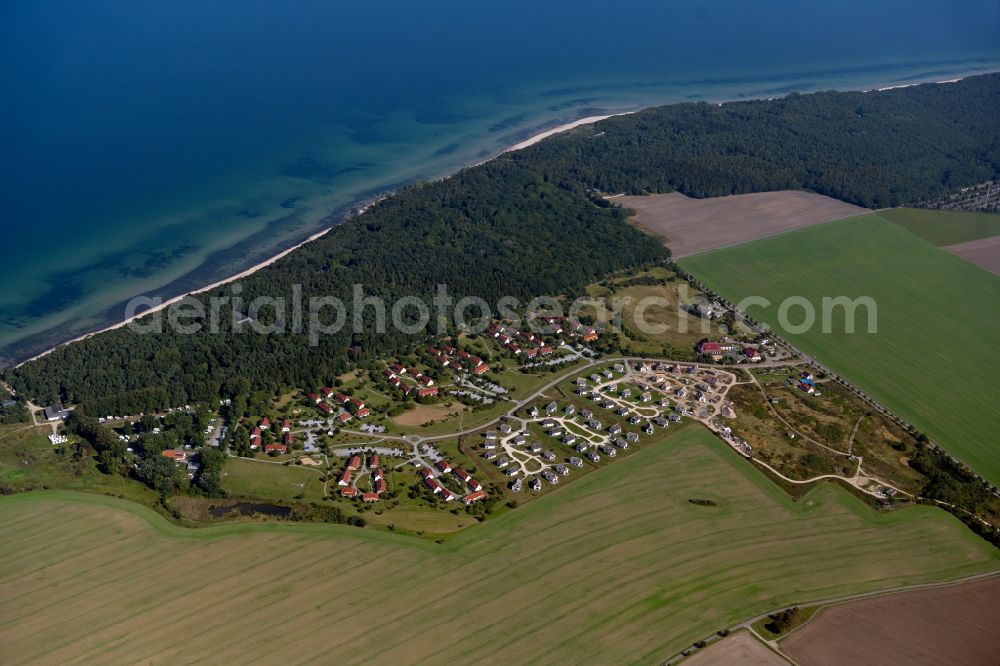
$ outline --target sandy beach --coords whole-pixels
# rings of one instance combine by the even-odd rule
[[[585,117],[556,127],[539,133],[504,150],[501,154],[523,149],[533,145],[553,135],[567,131],[583,125],[592,124],[605,119],[620,115],[626,115],[631,112]]]
[[[337,225],[332,225],[313,234],[304,240],[278,253],[271,257],[236,274],[169,299],[154,307],[145,310],[141,313],[95,331],[78,336],[54,346],[15,365],[17,367],[50,354],[60,347],[80,341],[101,333],[120,328],[142,317],[165,309],[189,296],[212,290],[248,276],[274,263],[299,248],[325,235]],[[630,111],[619,113],[584,117],[540,132],[501,151],[498,155],[527,148],[549,137],[584,125],[591,124],[616,116],[627,115],[636,111]],[[357,209],[357,215],[362,215],[374,204],[392,194],[392,192],[367,202]],[[881,91],[921,84],[913,83],[870,89]],[[963,80],[963,76],[947,80],[938,81],[934,83],[953,83]],[[731,101],[747,101],[745,100],[718,100],[719,104]]]
[[[78,336],[23,361],[13,367],[19,367],[24,364],[50,354],[60,347],[74,343],[102,333],[120,328],[147,315],[164,310],[173,304],[181,301],[189,296],[209,291],[248,276],[265,267],[271,265],[300,247],[321,237],[330,231],[334,227],[328,227],[310,236],[306,239],[274,255],[259,263],[231,276],[169,299],[165,300],[158,305],[149,308],[134,316],[126,318],[116,323],[98,330]],[[363,212],[368,208],[366,207],[359,212]]]

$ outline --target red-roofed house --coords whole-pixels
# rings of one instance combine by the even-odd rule
[[[346,423],[348,421],[352,418],[351,414],[347,412],[343,412],[337,416],[337,420],[342,423]]]
[[[368,502],[374,502],[378,501],[379,497],[377,493],[373,492],[365,492],[362,496],[363,501]]]
[[[309,393],[308,397],[311,400],[315,403],[321,403],[322,399],[323,398],[319,395],[315,393]]]
[[[472,479],[472,476],[467,472],[461,468],[457,467],[452,468],[452,473],[456,476],[462,481],[466,483]]]
[[[384,478],[380,477],[375,480],[375,492],[380,495],[385,493],[387,488],[386,482]]]
[[[365,403],[359,399],[355,398],[351,398],[350,401],[353,406],[358,409],[364,408],[365,407]]]
[[[259,424],[259,427],[263,429],[270,428],[271,423],[270,422],[269,418],[265,416],[261,420]]]
[[[418,389],[418,396],[422,397],[433,396],[438,395],[438,387],[429,387],[422,387]]]
[[[489,370],[489,366],[485,363],[481,363],[473,368],[472,372],[477,375],[481,375],[485,373]]]
[[[187,462],[188,457],[186,452],[182,450],[169,449],[161,451],[161,455],[172,460],[177,463],[182,463]]]
[[[462,498],[463,504],[470,505],[482,499],[486,496],[485,492],[481,490],[476,491],[471,493]]]
[[[355,416],[359,418],[363,418],[368,416],[370,414],[370,410],[366,407],[362,407],[356,410]]]
[[[439,459],[439,460],[435,462],[435,466],[443,473],[449,473],[452,469],[450,465],[447,461],[443,459]]]
[[[354,471],[358,469],[361,463],[361,459],[359,455],[353,455],[349,460],[347,464],[347,469]]]
[[[329,414],[333,411],[331,406],[325,403],[320,402],[317,406],[317,408],[325,413]]]
[[[539,352],[542,356],[546,356],[552,354],[554,350],[551,347],[547,346],[543,346],[539,351]]]
[[[280,454],[284,454],[287,453],[287,446],[284,444],[272,443],[265,446],[265,452],[267,453],[276,452]]]
[[[419,382],[425,386],[433,386],[434,380],[430,377],[426,375],[420,374],[416,377]]]
[[[391,365],[390,368],[392,371],[398,374],[406,374],[407,370],[405,367],[400,364],[396,363]]]
[[[758,362],[762,360],[762,356],[756,348],[748,347],[743,349],[743,355],[748,358],[752,362]]]
[[[367,461],[367,465],[372,468],[378,468],[379,464],[379,458],[377,454],[373,453],[368,456]]]
[[[294,440],[292,435],[289,431],[283,434],[283,443],[287,446],[291,446]]]
[[[697,353],[711,357],[716,360],[717,360],[723,356],[723,351],[719,343],[710,341],[707,339],[703,339],[698,344],[696,348]]]
[[[357,490],[353,487],[344,487],[340,489],[341,496],[350,498],[354,498],[357,494]]]
[[[286,433],[290,432],[291,428],[291,422],[287,419],[282,421],[281,426],[281,432]]]
[[[342,404],[346,404],[350,399],[347,395],[338,392],[334,396],[335,401]]]
[[[338,479],[338,486],[346,486],[350,484],[352,474],[352,470],[350,468],[346,468],[340,475]]]
[[[444,489],[439,482],[431,476],[424,476],[424,481],[427,486],[432,490],[434,494],[440,493]]]
[[[329,397],[334,392],[332,388],[323,386],[319,390],[321,395],[325,397]]]

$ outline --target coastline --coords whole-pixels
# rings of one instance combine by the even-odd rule
[[[333,227],[329,227],[310,236],[306,239],[238,273],[231,276],[177,296],[170,298],[155,306],[142,311],[142,312],[95,331],[77,336],[16,364],[14,368],[20,367],[26,363],[39,359],[55,351],[60,347],[78,342],[99,334],[123,327],[147,315],[161,311],[182,300],[189,296],[202,293],[223,286],[228,283],[248,276],[267,266],[271,265],[300,247],[321,237],[330,231]]]
[[[100,334],[121,328],[147,315],[162,311],[190,296],[207,292],[248,276],[278,261],[299,248],[324,236],[340,224],[348,220],[361,216],[374,205],[395,192],[389,192],[361,203],[354,208],[355,213],[345,215],[335,224],[326,227],[312,234],[305,239],[237,273],[193,290],[172,297],[153,307],[148,308],[137,314],[96,330],[79,335],[51,347],[9,367],[17,368],[25,364],[39,359],[52,353],[61,347],[79,342]],[[635,112],[631,111],[619,113],[585,117],[541,131],[524,140],[505,149],[473,166],[487,162],[503,154],[529,147],[551,136],[585,125],[595,123],[608,118]],[[450,174],[441,178],[448,178]]]
[[[588,116],[538,133],[525,140],[518,143],[503,150],[500,154],[516,151],[532,146],[549,137],[584,125],[591,124],[616,116],[627,115],[635,111],[616,113],[604,115]]]
[[[376,197],[356,203],[352,208],[353,212],[341,216],[336,222],[317,231],[306,238],[239,272],[198,288],[181,293],[139,313],[93,331],[82,334],[58,343],[43,351],[9,366],[15,368],[48,355],[62,347],[84,340],[96,335],[121,328],[147,315],[161,311],[190,296],[203,293],[251,275],[264,268],[273,264],[299,248],[322,237],[340,224],[363,214],[378,202],[393,195],[396,191],[390,191]],[[629,111],[584,117],[539,131],[528,138],[518,142],[475,164],[459,166],[441,178],[446,178],[463,168],[480,165],[507,153],[528,148],[552,136],[613,117],[628,115],[647,108],[654,108],[660,105],[652,105]],[[996,73],[991,71],[968,74],[945,80],[929,81],[920,81],[883,87],[857,88],[859,92],[878,92],[927,84],[943,84],[960,82],[969,76]],[[699,100],[721,105],[725,103],[755,99],[772,99],[768,97],[743,97],[733,99]]]

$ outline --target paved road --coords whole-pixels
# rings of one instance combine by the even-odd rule
[[[599,363],[612,362],[620,359],[603,359],[599,362],[589,358],[583,365],[574,367],[562,373],[556,375],[555,379],[547,383],[527,397],[518,401],[512,401],[514,406],[499,416],[487,422],[471,427],[440,435],[424,436],[413,434],[399,436],[391,435],[384,435],[385,439],[404,441],[416,445],[422,443],[442,440],[467,435],[478,431],[497,423],[504,417],[511,417],[519,409],[535,399],[540,395],[574,374]],[[351,434],[365,434],[358,431],[343,430]]]

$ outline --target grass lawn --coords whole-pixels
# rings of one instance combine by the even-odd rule
[[[391,416],[386,422],[388,434],[415,434],[427,436],[444,435],[457,431],[460,424],[463,429],[474,428],[493,420],[511,408],[512,404],[505,401],[498,401],[486,408],[474,410],[466,407],[467,411],[459,411],[461,404],[455,401],[454,407],[449,410],[442,406],[432,405],[431,407],[441,412],[441,419],[427,425],[417,426],[401,425]],[[448,418],[443,418],[447,411],[458,412],[458,415]],[[419,405],[416,409],[422,409]]]
[[[243,524],[192,530],[175,527],[143,507],[111,498],[60,492],[41,492],[0,498],[0,583],[5,603],[4,623],[0,623],[0,658],[4,663],[57,662],[79,659],[102,662],[240,661],[283,662],[320,661],[343,663],[378,657],[388,662],[529,661],[548,663],[649,663],[664,659],[704,635],[771,608],[906,583],[954,578],[999,567],[1000,554],[945,512],[925,505],[880,515],[837,486],[823,484],[795,503],[704,429],[696,427],[581,478],[525,506],[463,532],[441,544],[382,531],[323,524]],[[289,633],[289,623],[274,618],[293,618],[303,627],[336,627],[336,641],[327,630]],[[704,497],[708,486],[716,506],[697,506],[687,500]],[[363,581],[364,595],[348,594]]]
[[[441,404],[424,405],[415,403],[411,408],[396,416],[390,418],[397,425],[404,428],[411,428],[425,425],[435,421],[445,422],[457,419],[457,415],[466,409],[464,405],[454,401],[451,407]]]
[[[1000,484],[1000,458],[997,454],[1000,390],[995,370],[1000,366],[1000,307],[1000,278],[942,250],[874,214],[823,225],[681,260],[682,266],[734,303],[753,295],[770,299],[771,307],[750,306],[748,313],[773,327],[794,344],[849,379],[908,420],[993,483]],[[821,332],[822,297],[872,297],[877,305],[877,333],[868,333],[867,310],[858,308],[854,334],[845,333],[844,308],[833,309],[830,333]],[[817,312],[817,324],[803,334],[791,334],[777,325],[780,301],[791,296],[805,297]],[[788,315],[793,325],[802,322],[802,308],[794,307]]]
[[[947,246],[1000,235],[1000,215],[981,213],[900,208],[879,212],[881,217],[908,230],[912,233],[937,246]]]
[[[159,495],[143,485],[120,476],[105,475],[99,471],[91,454],[74,455],[72,447],[67,445],[53,446],[47,438],[51,431],[48,425],[33,427],[24,424],[0,425],[0,486],[18,491],[30,489],[60,488],[122,497],[153,507],[159,506]]]
[[[663,355],[684,360],[685,352],[693,361],[695,344],[706,336],[716,338],[723,334],[720,322],[699,317],[684,310],[681,306],[695,301],[708,302],[705,294],[692,288],[667,268],[657,268],[587,286],[587,293],[598,303],[585,306],[581,313],[603,322],[607,321],[607,308],[616,298],[621,304],[621,321],[625,330],[616,333],[620,343],[636,354]],[[656,328],[643,334],[638,323],[637,308],[642,303],[641,318],[647,325]],[[648,280],[656,280],[651,284],[640,284]]]
[[[463,405],[451,396],[444,397],[441,402],[433,404],[425,408],[418,405],[415,409],[420,411],[416,413],[406,412],[400,416],[390,418],[386,423],[388,434],[416,434],[426,436],[444,435],[459,430],[459,425],[463,429],[475,428],[495,419],[509,410],[514,406],[512,400],[519,400],[527,397],[546,384],[555,380],[575,368],[582,366],[582,362],[578,361],[571,364],[560,365],[557,372],[540,371],[533,373],[523,373],[514,366],[505,368],[502,372],[492,375],[500,384],[510,389],[509,393],[499,398],[488,407],[476,409],[468,407],[459,415],[447,417],[447,412],[459,412]],[[424,420],[426,416],[434,421],[426,425],[413,425]],[[452,408],[443,407],[448,402],[454,403]]]
[[[323,485],[316,468],[292,465],[287,466],[271,462],[247,460],[240,458],[228,458],[224,467],[223,488],[236,496],[248,496],[284,500],[291,500],[300,496],[305,500],[321,500],[323,496]]]

